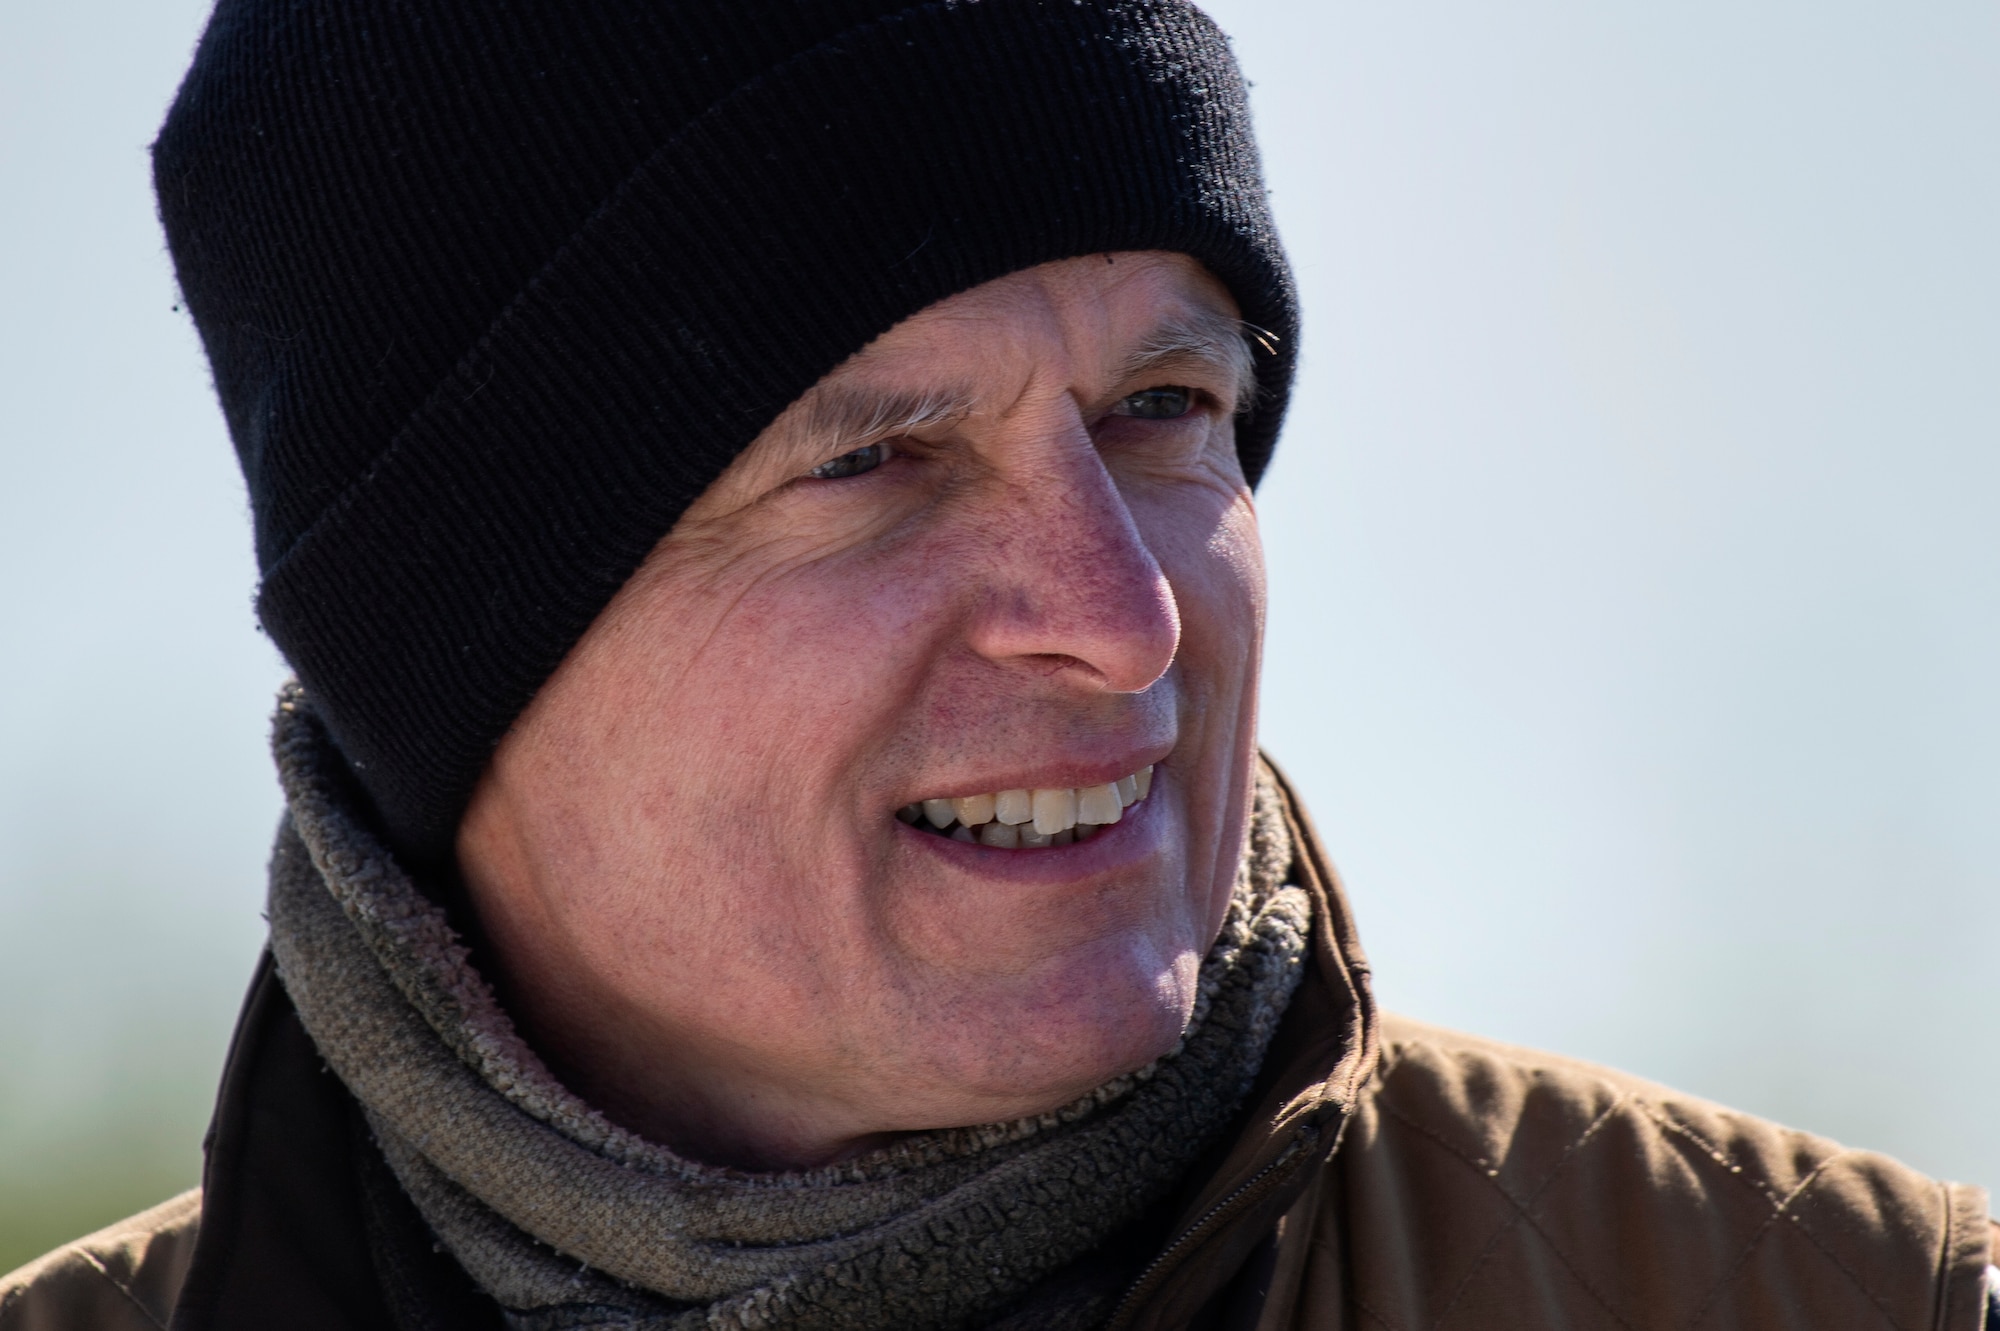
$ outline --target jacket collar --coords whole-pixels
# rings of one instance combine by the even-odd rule
[[[195,1251],[170,1323],[171,1331],[265,1331],[278,1325],[302,1331],[498,1331],[497,1308],[476,1296],[454,1263],[436,1258],[406,1200],[368,1183],[387,1169],[365,1139],[354,1103],[322,1061],[287,998],[268,953],[259,960],[226,1060],[223,1081],[205,1147],[202,1212]],[[402,1287],[420,1286],[426,1316],[418,1325],[392,1312],[388,1276],[399,1276]],[[419,1226],[418,1242],[411,1243],[410,1222]],[[396,1299],[398,1312],[413,1301]]]
[[[1377,1069],[1380,1036],[1369,969],[1342,886],[1293,785],[1266,754],[1262,760],[1281,790],[1294,851],[1292,880],[1312,896],[1314,907],[1313,963],[1279,1026],[1239,1133],[1217,1162],[1191,1190],[1162,1251],[1139,1275],[1115,1313],[1107,1331],[1189,1326],[1214,1303],[1333,1152]]]

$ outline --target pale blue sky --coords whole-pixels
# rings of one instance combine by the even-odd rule
[[[1966,0],[1902,7],[1744,0],[1659,6],[1217,0],[1251,78],[1277,214],[1302,277],[1306,314],[1302,383],[1263,501],[1275,585],[1264,739],[1301,780],[1348,880],[1385,1001],[1419,1016],[1617,1064],[1965,1179],[2000,1187],[2000,698],[2000,153],[2000,9]],[[279,666],[249,613],[253,576],[241,484],[155,232],[144,151],[204,15],[190,0],[0,5],[0,978],[0,1179],[89,1152],[93,1133],[142,1117],[193,1154],[235,1005],[260,939],[261,869],[278,804],[262,742]]]

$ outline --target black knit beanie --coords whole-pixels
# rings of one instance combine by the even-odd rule
[[[1259,353],[1260,400],[1238,430],[1243,464],[1254,482],[1271,452],[1295,360],[1296,297],[1266,203],[1239,70],[1213,22],[1177,0],[220,0],[153,152],[160,209],[184,296],[205,344],[254,510],[261,622],[292,664],[394,845],[421,865],[447,861],[459,817],[500,736],[682,511],[787,404],[882,331],[941,298],[1037,263],[1103,251],[1155,249],[1190,253],[1223,281],[1275,351]]]

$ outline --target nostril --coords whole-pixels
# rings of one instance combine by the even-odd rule
[[[1053,675],[1067,669],[1082,669],[1094,674],[1102,673],[1082,658],[1072,655],[1057,653],[1030,653],[1020,659],[1033,668],[1039,668],[1044,674]]]
[[[1074,466],[1056,466],[1009,491],[1018,502],[1003,504],[986,529],[994,534],[974,564],[983,589],[967,633],[967,646],[988,659],[1052,676],[1082,666],[1075,678],[1111,692],[1140,693],[1166,673],[1179,646],[1181,628],[1175,591],[1095,451],[1080,444]]]

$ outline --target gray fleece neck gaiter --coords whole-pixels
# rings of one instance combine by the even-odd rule
[[[812,1171],[760,1174],[703,1165],[618,1127],[562,1086],[518,1035],[443,914],[413,883],[340,795],[338,757],[295,686],[281,697],[273,741],[290,809],[273,857],[269,901],[272,948],[284,986],[322,1056],[357,1100],[392,1172],[443,1246],[522,1331],[576,1328],[932,1329],[976,1327],[1164,1201],[1241,1107],[1309,954],[1310,898],[1285,880],[1292,854],[1273,786],[1261,779],[1248,846],[1221,935],[1201,965],[1195,1011],[1177,1047],[1157,1061],[1052,1112],[1004,1123],[913,1134],[855,1159]]]

